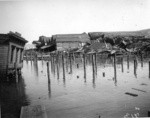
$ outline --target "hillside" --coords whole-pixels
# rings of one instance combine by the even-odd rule
[[[111,38],[119,36],[125,37],[132,36],[134,37],[135,35],[135,37],[140,36],[141,37],[150,38],[150,29],[144,29],[146,30],[132,31],[125,31],[111,32],[89,32],[90,37],[94,40],[97,38],[101,37],[103,35],[106,37],[111,37]]]

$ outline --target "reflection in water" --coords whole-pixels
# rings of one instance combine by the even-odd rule
[[[38,61],[38,63],[34,62],[32,68],[30,63],[27,64],[24,60],[24,67],[22,71],[25,82],[25,85],[24,83],[17,86],[13,84],[4,84],[0,88],[4,90],[0,94],[3,95],[3,102],[2,100],[3,108],[3,117],[7,110],[11,108],[10,113],[16,116],[14,108],[16,108],[20,113],[20,107],[23,105],[35,105],[40,103],[39,100],[47,107],[45,108],[50,108],[50,112],[49,117],[57,115],[58,111],[61,111],[61,114],[64,118],[67,113],[65,109],[77,107],[73,110],[73,112],[81,114],[78,111],[82,110],[85,115],[88,111],[88,108],[84,110],[84,105],[92,105],[95,107],[90,107],[90,110],[95,111],[96,109],[99,113],[99,109],[103,109],[104,114],[110,110],[111,113],[116,116],[121,114],[122,116],[126,113],[131,110],[131,107],[138,105],[142,110],[138,112],[145,114],[145,109],[150,108],[148,102],[149,104],[149,89],[150,81],[148,77],[145,76],[149,74],[149,67],[148,62],[143,59],[144,67],[142,68],[138,66],[137,68],[138,61],[134,62],[134,58],[130,55],[130,61],[128,56],[123,56],[125,57],[117,56],[107,58],[107,56],[99,55],[93,55],[82,55],[81,59],[80,55],[75,55],[75,57],[70,56],[70,58],[65,56],[61,56],[61,55],[53,57],[49,63],[52,67],[46,68],[46,61]],[[129,92],[132,90],[133,94],[135,91],[131,88],[134,88],[147,91],[147,92],[140,94],[140,90],[135,92],[139,95],[136,99],[126,95],[125,96],[125,92]],[[67,73],[66,70],[67,62],[68,64],[68,70],[73,72],[71,74]],[[134,79],[136,74],[140,72],[138,79]],[[57,76],[55,76],[54,69],[54,65],[56,68],[56,72]],[[72,116],[72,109],[68,111]],[[142,106],[146,107],[143,111]],[[37,82],[35,78],[39,78]],[[119,108],[120,111],[116,113]],[[28,96],[29,100],[25,97]],[[129,61],[130,63],[130,69],[129,66]],[[43,62],[43,67],[41,66]],[[6,104],[6,106],[3,105]]]
[[[36,76],[38,77],[38,61],[37,60],[33,62],[34,64],[34,68]]]
[[[17,84],[13,82],[9,83],[0,83],[0,94],[1,98],[0,100],[1,108],[1,112],[2,118],[19,118],[20,114],[21,107],[29,104],[29,102],[26,95],[25,91],[25,87],[24,80],[20,75],[19,80],[19,82]]]

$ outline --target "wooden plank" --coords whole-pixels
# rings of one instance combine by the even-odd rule
[[[125,94],[135,97],[139,96],[138,95],[133,93],[126,92]]]
[[[145,92],[146,94],[146,91],[144,90],[139,89],[135,88],[131,88],[134,90],[140,91],[141,92]]]
[[[21,108],[21,111],[20,118],[47,118],[47,116],[46,112],[45,107],[40,105],[35,105],[37,106],[25,106]]]

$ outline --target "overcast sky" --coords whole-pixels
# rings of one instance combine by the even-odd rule
[[[38,40],[39,36],[44,35],[49,37],[54,34],[82,33],[84,32],[105,31],[129,31],[145,29],[150,28],[150,0],[34,0],[36,1],[30,0],[17,0],[2,1],[0,0],[0,33],[7,33],[10,31],[16,31],[21,33],[23,37],[27,39],[30,43],[34,40]]]

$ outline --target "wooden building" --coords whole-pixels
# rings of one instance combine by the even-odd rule
[[[89,43],[90,43],[90,36],[89,38],[88,34],[84,33],[80,34],[60,34],[54,35],[53,34],[52,39],[56,41],[57,50],[62,49],[66,50],[70,49],[79,48],[83,46],[84,44]]]
[[[17,33],[10,32],[7,34],[0,34],[0,75],[3,75],[4,76],[10,73],[11,72],[15,71],[13,70],[15,69],[19,70],[20,69],[23,67],[23,55],[24,47],[25,45],[28,41],[21,37],[21,34]]]

